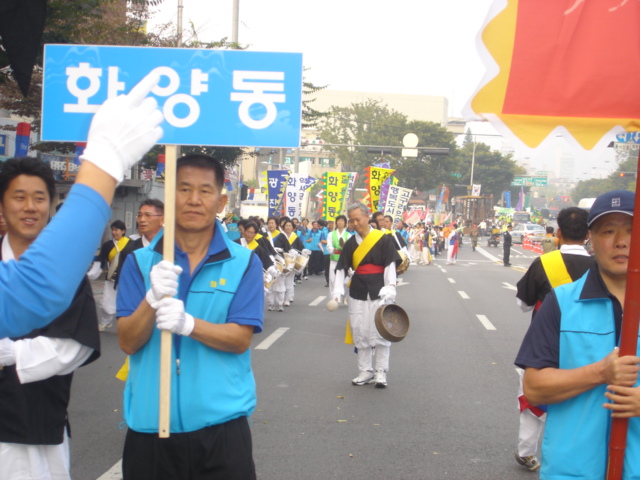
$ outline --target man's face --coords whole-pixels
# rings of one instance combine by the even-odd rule
[[[312,224],[312,228],[315,230],[318,230],[319,226],[317,222],[314,221]]]
[[[144,205],[140,207],[137,217],[138,225],[138,230],[140,234],[146,237],[150,240],[156,235],[163,226],[164,216],[154,206],[148,205]]]
[[[275,220],[273,219],[269,219],[267,223],[267,227],[270,232],[272,232],[276,230],[277,224]]]
[[[392,220],[388,218],[384,217],[383,224],[385,229],[390,230],[391,230],[393,226],[392,224]]]
[[[358,234],[362,236],[367,234],[369,230],[369,216],[363,212],[360,208],[356,208],[349,212],[349,219],[352,223],[355,230]]]
[[[23,241],[32,242],[47,224],[49,217],[50,199],[45,182],[40,177],[28,175],[19,175],[11,181],[2,199],[1,211],[6,223],[6,231],[15,239],[19,239]]]
[[[591,229],[591,244],[595,257],[597,263],[602,274],[611,278],[615,278],[626,277],[629,256],[632,221],[632,217],[626,214],[620,213],[610,213],[598,219]]]
[[[217,215],[222,212],[227,202],[227,196],[222,194],[216,185],[215,173],[213,170],[190,166],[185,166],[178,169],[177,175],[176,202],[176,224],[177,230],[190,233],[196,233],[212,229]]]

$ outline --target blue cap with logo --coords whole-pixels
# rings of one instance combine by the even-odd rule
[[[596,198],[590,210],[588,220],[588,227],[590,228],[596,220],[604,215],[611,213],[621,213],[633,216],[634,209],[635,193],[627,190],[614,190],[603,194]]]

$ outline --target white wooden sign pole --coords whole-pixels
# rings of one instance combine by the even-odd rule
[[[165,145],[165,193],[164,218],[165,216],[163,243],[163,260],[174,263],[175,227],[175,202],[177,145]],[[161,333],[160,370],[159,437],[167,439],[170,435],[170,414],[171,382],[172,332],[164,330]]]

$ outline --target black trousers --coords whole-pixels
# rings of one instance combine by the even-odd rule
[[[323,257],[324,272],[326,283],[327,284],[329,283],[330,267],[330,255],[323,255],[324,259]]]
[[[505,245],[507,244],[503,245],[503,252],[504,250],[503,257],[503,261],[504,265],[506,265],[510,264],[510,253],[511,245]]]
[[[309,274],[313,275],[323,273],[323,256],[322,251],[312,251],[310,257],[308,265]]]
[[[123,456],[122,469],[124,480],[254,480],[256,476],[252,453],[252,442],[250,429],[246,417],[241,417],[219,425],[210,426],[193,432],[183,433],[172,433],[169,438],[159,438],[157,434],[140,433],[129,429],[126,436]]]

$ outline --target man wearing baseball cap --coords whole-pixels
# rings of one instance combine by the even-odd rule
[[[517,366],[524,369],[524,394],[532,405],[548,405],[546,428],[542,446],[543,461],[540,480],[571,479],[605,479],[608,436],[612,414],[616,417],[637,417],[640,413],[640,389],[636,389],[640,359],[636,356],[619,357],[618,348],[625,294],[635,194],[629,191],[615,190],[599,196],[591,208],[588,219],[592,248],[596,263],[580,280],[556,288],[546,296],[525,337],[515,362]],[[640,473],[640,418],[630,418],[624,469],[624,479],[638,478]],[[606,398],[616,402],[606,404]]]

